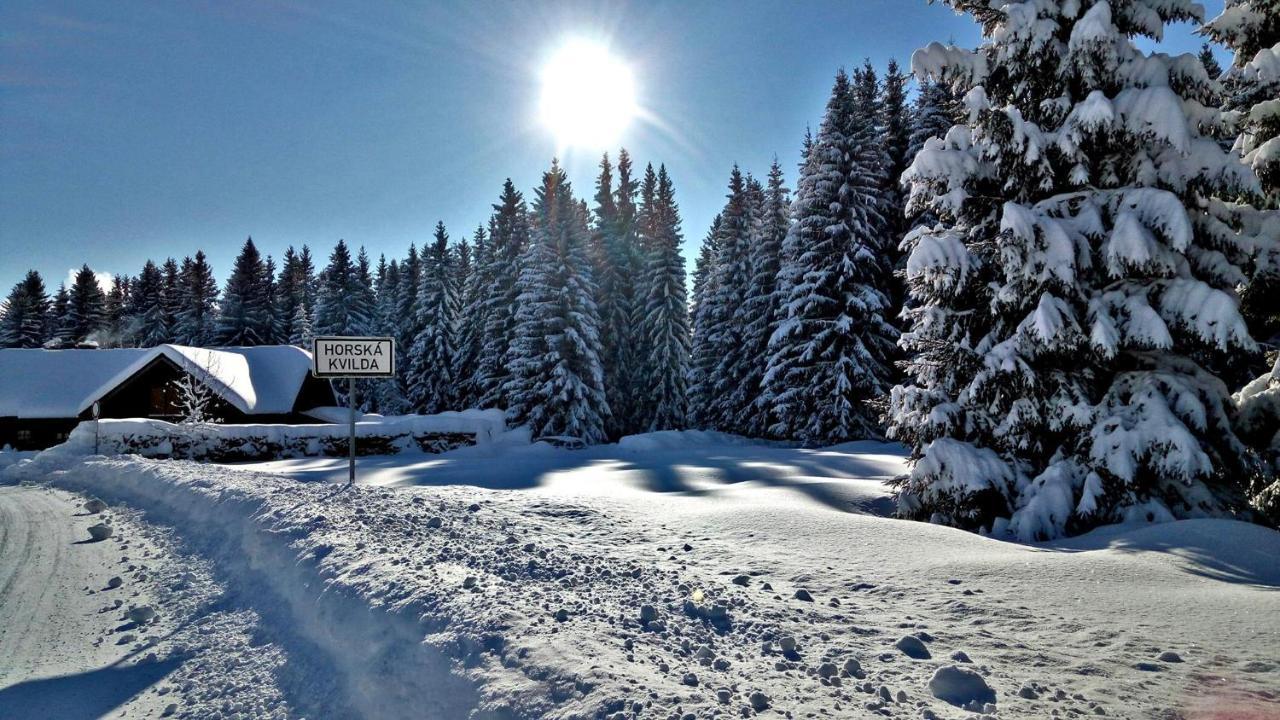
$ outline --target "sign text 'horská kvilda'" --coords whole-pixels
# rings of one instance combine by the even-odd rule
[[[394,339],[379,337],[317,337],[314,344],[313,359],[313,374],[318,377],[336,378],[349,377],[393,377],[395,373]]]

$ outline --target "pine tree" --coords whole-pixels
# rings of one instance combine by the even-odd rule
[[[400,275],[399,262],[393,259],[389,264],[384,256],[380,256],[376,277],[374,320],[372,332],[380,336],[394,337],[399,327],[396,310],[399,293]],[[388,415],[402,415],[407,409],[406,401],[400,390],[399,378],[393,377],[373,381],[370,396],[370,405],[373,411]],[[397,374],[404,374],[404,369],[397,365]]]
[[[574,201],[568,177],[555,161],[536,192],[532,214],[533,236],[521,260],[514,338],[507,356],[512,375],[503,388],[510,402],[508,414],[512,422],[529,426],[535,437],[568,436],[593,444],[606,440],[605,424],[610,412],[604,390],[598,314],[594,299],[596,291],[587,250],[589,235],[583,206]]]
[[[754,399],[744,407],[738,423],[741,431],[748,436],[763,437],[769,433],[769,414],[773,408],[768,393],[761,392],[769,358],[769,342],[781,319],[781,297],[778,291],[778,278],[782,263],[782,245],[789,229],[790,193],[785,184],[781,167],[775,157],[759,209],[760,215],[753,229],[754,235],[750,250],[751,279],[742,307],[744,339],[749,365],[744,385],[755,393]]]
[[[366,336],[373,316],[366,282],[368,276],[367,259],[364,273],[353,260],[344,240],[339,239],[320,278],[314,331],[316,335],[329,336]]]
[[[693,281],[693,302],[690,355],[688,381],[688,422],[692,427],[705,428],[710,426],[709,410],[711,403],[712,376],[717,359],[715,346],[711,343],[709,330],[712,317],[712,298],[715,294],[716,266],[719,254],[717,245],[723,218],[719,214],[714,217],[696,260]]]
[[[908,166],[930,138],[943,138],[953,125],[963,121],[963,113],[960,100],[947,82],[926,78],[919,78],[919,88],[911,114],[911,128],[906,156]]]
[[[203,251],[198,250],[193,259],[184,259],[181,274],[180,308],[178,312],[175,336],[178,343],[198,347],[207,347],[216,341],[217,321],[218,291],[213,272]]]
[[[75,341],[72,336],[74,331],[71,324],[70,311],[70,295],[64,283],[61,283],[54,298],[52,310],[46,335],[50,339],[46,342],[54,346],[61,346]]]
[[[67,318],[63,335],[69,341],[75,343],[93,340],[93,336],[105,328],[105,295],[98,283],[96,275],[86,264],[76,274],[67,302],[66,314],[59,316]]]
[[[23,280],[16,284],[7,298],[0,313],[0,348],[40,348],[49,339],[46,335],[49,324],[50,301],[41,276],[34,270],[29,270]]]
[[[763,384],[773,406],[773,434],[811,444],[828,444],[880,434],[876,414],[868,404],[887,393],[897,332],[887,320],[892,306],[884,290],[884,222],[879,213],[883,205],[883,158],[875,126],[873,79],[865,69],[856,76],[853,86],[843,71],[838,73],[824,119],[802,172],[793,209],[795,221],[783,245],[784,268],[778,274],[785,315],[770,341],[770,359]]]
[[[161,269],[163,281],[162,286],[162,309],[164,316],[164,342],[173,343],[177,341],[177,326],[178,318],[181,307],[181,273],[177,262],[172,258],[167,258]]]
[[[104,307],[105,335],[107,339],[106,346],[111,347],[122,347],[131,342],[131,338],[126,337],[126,329],[130,300],[130,280],[128,276],[114,275],[112,281],[112,286],[105,296]]]
[[[421,329],[418,323],[418,294],[422,279],[422,263],[415,245],[411,243],[407,254],[400,266],[400,280],[397,291],[396,310],[397,325],[395,331],[398,375],[397,380],[401,397],[406,399],[405,411],[410,409],[412,379],[409,372],[412,360],[411,352],[415,341]]]
[[[416,413],[433,414],[455,409],[457,393],[455,369],[459,305],[454,257],[449,244],[449,236],[443,223],[438,221],[434,234],[434,242],[424,254],[423,269],[418,296],[417,325],[421,328],[410,353],[410,403]]]
[[[162,272],[152,260],[147,260],[132,289],[128,315],[128,325],[133,347],[153,347],[166,342],[169,328],[164,305],[164,281]]]
[[[700,368],[695,358],[695,389],[691,392],[698,397],[697,418],[702,427],[729,432],[739,432],[739,421],[746,408],[754,399],[754,389],[743,386],[752,360],[745,345],[744,327],[738,310],[748,291],[751,278],[750,251],[752,232],[753,200],[748,181],[736,165],[731,172],[727,202],[719,217],[719,231],[715,241],[716,254],[703,285],[703,297],[699,307],[698,328],[703,334],[701,351],[709,366]]]
[[[268,320],[265,326],[265,334],[261,344],[279,344],[282,339],[281,331],[283,326],[279,312],[279,300],[276,273],[276,265],[272,257],[268,254],[263,265],[263,282],[265,286],[265,306],[267,310]]]
[[[457,370],[458,406],[465,408],[479,407],[482,396],[479,378],[479,364],[483,346],[483,331],[486,320],[487,306],[485,302],[488,293],[492,290],[487,275],[489,267],[489,251],[487,235],[482,225],[474,231],[472,249],[469,254],[459,253],[460,315],[458,321],[458,340],[457,357],[454,364]],[[468,248],[464,242],[459,249]]]
[[[612,414],[606,423],[606,432],[612,438],[631,432],[634,423],[633,384],[636,362],[634,327],[636,312],[634,280],[635,222],[634,202],[635,190],[629,178],[630,160],[623,150],[622,159],[626,164],[626,191],[614,196],[612,168],[607,154],[603,156],[597,181],[589,255],[592,261],[592,275],[596,282],[596,304],[599,312],[605,392]],[[625,225],[620,216],[618,201],[626,202],[631,211]]]
[[[232,273],[223,292],[219,315],[217,319],[215,342],[222,346],[253,346],[269,343],[274,335],[270,297],[270,279],[267,268],[250,236],[235,261]]]
[[[687,385],[690,333],[685,281],[685,267],[681,249],[681,222],[672,183],[663,165],[657,173],[656,187],[642,192],[643,203],[639,212],[642,243],[647,259],[643,285],[645,305],[639,336],[644,359],[639,387],[644,389],[644,404],[637,409],[639,430],[650,431],[684,429],[687,418]]]
[[[1198,57],[1207,74],[1210,79],[1217,79],[1221,77],[1223,73],[1222,67],[1215,57],[1210,44],[1206,42],[1202,44]]]
[[[912,117],[906,98],[907,75],[902,74],[896,61],[891,59],[881,87],[879,102],[880,125],[886,159],[883,191],[886,204],[882,212],[885,222],[885,235],[882,245],[886,258],[886,268],[890,274],[885,281],[885,286],[892,308],[902,308],[906,292],[902,278],[905,260],[899,249],[900,242],[908,229],[905,214],[906,196],[900,183],[901,177],[912,159],[908,154],[911,145]]]
[[[488,267],[485,273],[490,284],[485,302],[483,335],[476,373],[480,407],[507,409],[511,408],[511,399],[506,390],[512,374],[505,355],[515,339],[515,315],[520,291],[518,284],[521,260],[530,242],[529,218],[526,203],[511,181],[507,179],[489,224],[490,245]]]
[[[1247,170],[1199,130],[1214,90],[1196,56],[1147,55],[1132,38],[1160,36],[1164,23],[1196,19],[1203,10],[1190,0],[1136,0],[1126,3],[1037,4],[1007,15],[983,0],[948,0],[952,7],[976,17],[989,40],[975,52],[933,44],[912,57],[916,74],[962,82],[972,121],[926,143],[906,176],[912,186],[908,209],[932,210],[942,222],[915,230],[907,238],[912,327],[902,343],[919,354],[910,363],[911,382],[892,391],[891,434],[911,447],[912,473],[897,487],[899,514],[969,528],[1008,529],[1021,539],[1047,538],[1125,519],[1159,520],[1229,513],[1238,503],[1237,483],[1254,460],[1231,429],[1230,400],[1220,376],[1236,354],[1255,351],[1233,295],[1246,240],[1214,230],[1204,209],[1208,196],[1230,197],[1251,185]]]
[[[363,325],[363,332],[367,334],[373,329],[376,316],[375,306],[376,302],[373,275],[371,265],[366,249],[362,245],[357,252],[355,279],[355,305],[366,319]]]
[[[1242,312],[1254,338],[1272,347],[1280,347],[1280,8],[1273,0],[1228,0],[1222,14],[1205,25],[1201,31],[1235,52],[1232,66],[1224,75],[1225,105],[1236,121],[1234,149],[1254,171],[1261,184],[1262,198],[1246,198],[1258,209],[1254,213],[1242,208],[1224,208],[1232,217],[1224,218],[1225,222],[1237,226],[1248,225],[1257,228],[1260,236],[1271,240],[1260,245],[1242,297]],[[1223,77],[1220,67],[1216,75],[1210,70],[1211,77]],[[1256,365],[1254,375],[1263,368]]]
[[[278,338],[281,342],[291,343],[294,336],[294,320],[298,313],[298,305],[303,303],[298,253],[290,245],[284,253],[279,274],[276,283],[276,330]]]

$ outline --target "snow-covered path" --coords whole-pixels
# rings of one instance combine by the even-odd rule
[[[0,718],[54,718],[72,720],[106,717],[216,717],[227,707],[251,708],[262,717],[278,716],[288,708],[277,685],[275,669],[282,663],[282,654],[271,645],[260,644],[255,655],[245,653],[255,631],[255,614],[216,607],[222,591],[201,560],[181,555],[168,532],[142,522],[135,512],[115,507],[102,514],[86,513],[81,496],[39,486],[0,486]],[[107,520],[115,530],[112,538],[92,541],[86,527]],[[129,617],[131,608],[151,608],[156,617],[141,623]]]
[[[0,716],[5,716],[13,696],[26,693],[9,687],[39,677],[69,677],[97,671],[105,682],[100,684],[102,692],[125,692],[139,682],[149,686],[164,668],[157,666],[134,672],[107,669],[130,654],[131,649],[113,644],[91,642],[119,624],[113,615],[100,612],[106,600],[131,595],[123,587],[116,593],[105,587],[109,578],[119,574],[120,550],[114,542],[90,542],[84,528],[98,520],[73,504],[71,495],[34,487],[0,487],[0,658]],[[89,689],[99,684],[85,677],[83,682],[62,682],[59,692]],[[101,596],[87,594],[86,589],[101,590]],[[145,596],[137,596],[133,601],[152,601]],[[113,698],[102,697],[103,706]]]

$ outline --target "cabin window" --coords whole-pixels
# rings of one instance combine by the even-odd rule
[[[16,440],[20,442],[27,442],[31,440],[32,434],[30,430],[24,429],[19,429],[16,433]]]

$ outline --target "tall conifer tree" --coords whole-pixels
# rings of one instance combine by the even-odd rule
[[[908,282],[914,303],[904,345],[915,352],[908,384],[893,390],[891,433],[912,448],[912,472],[898,487],[899,514],[969,528],[1007,528],[1022,539],[1048,538],[1126,519],[1160,520],[1230,513],[1239,504],[1238,479],[1246,475],[1252,457],[1231,428],[1230,400],[1221,376],[1240,354],[1256,350],[1233,295],[1249,240],[1217,229],[1204,209],[1210,196],[1231,197],[1258,187],[1246,168],[1200,131],[1215,122],[1204,106],[1215,91],[1196,56],[1148,55],[1133,40],[1160,37],[1166,23],[1200,19],[1202,8],[1190,0],[1027,4],[1025,13],[1009,13],[983,0],[949,0],[948,4],[978,20],[988,40],[975,52],[934,44],[912,57],[916,74],[963,84],[970,122],[926,143],[906,175],[912,186],[909,210],[930,210],[942,221],[909,234]]]
[[[587,247],[589,240],[586,212],[573,198],[571,186],[561,166],[554,161],[536,194],[532,214],[533,236],[522,258],[519,278],[514,340],[507,356],[512,375],[505,385],[505,393],[510,400],[509,415],[513,422],[529,425],[535,436],[567,436],[592,444],[606,440],[605,424],[609,413],[600,358],[599,318],[594,299],[596,294]]]

